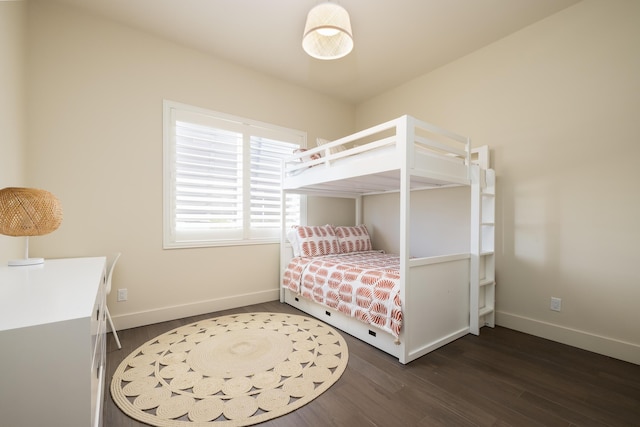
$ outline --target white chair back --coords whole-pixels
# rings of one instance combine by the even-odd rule
[[[112,277],[113,275],[114,268],[117,262],[121,255],[121,253],[119,252],[114,254],[107,260],[108,262],[107,268],[106,291],[106,295],[110,294],[111,290]]]

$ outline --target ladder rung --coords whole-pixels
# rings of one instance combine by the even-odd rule
[[[492,313],[494,311],[493,307],[483,307],[483,308],[479,310],[479,317]]]
[[[481,287],[491,285],[495,285],[495,281],[491,279],[484,279],[479,282],[479,286]]]

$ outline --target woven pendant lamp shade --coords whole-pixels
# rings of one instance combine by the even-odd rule
[[[9,187],[0,190],[0,233],[9,236],[38,236],[50,233],[57,229],[61,224],[63,215],[60,203],[54,195],[47,191],[38,189]]]
[[[353,48],[353,43],[352,32],[349,15],[347,11],[339,5],[327,2],[319,4],[310,10],[308,14],[303,36],[302,46],[306,53],[317,59],[326,60],[330,60],[342,58],[351,52]]]

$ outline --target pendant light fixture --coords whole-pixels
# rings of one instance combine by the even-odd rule
[[[305,52],[316,59],[327,60],[339,59],[345,56],[351,52],[353,48],[353,44],[352,31],[348,12],[342,7],[334,3],[326,2],[317,5],[309,11],[307,18],[303,36],[302,45]]]

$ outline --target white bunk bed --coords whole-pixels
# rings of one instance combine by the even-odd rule
[[[283,162],[283,192],[322,196],[355,198],[356,226],[362,222],[362,196],[399,191],[399,253],[400,295],[402,302],[402,327],[398,337],[301,296],[282,285],[285,269],[294,255],[287,241],[283,212],[283,228],[281,250],[281,300],[350,334],[396,357],[403,365],[470,332],[477,335],[482,325],[494,326],[494,258],[493,254],[495,175],[489,167],[489,152],[487,147],[471,150],[470,140],[407,115],[292,156]],[[411,224],[409,207],[412,191],[463,185],[470,187],[471,196],[469,218],[471,232],[469,250],[462,253],[448,253],[425,257],[410,257]],[[320,154],[320,158],[307,160],[315,155]]]

